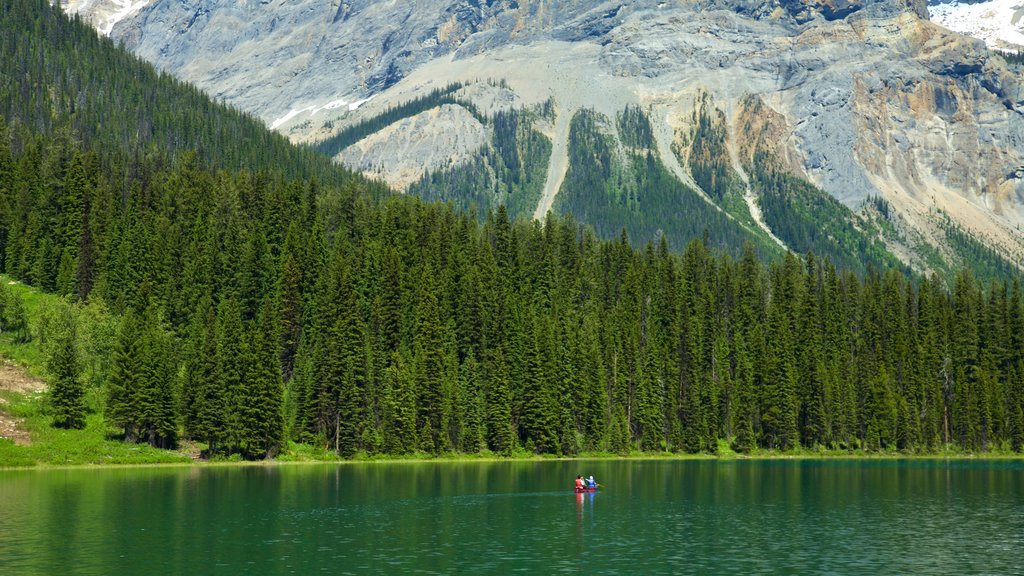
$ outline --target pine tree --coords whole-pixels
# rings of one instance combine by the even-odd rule
[[[610,422],[604,361],[597,335],[600,331],[598,319],[591,317],[584,320],[583,324],[585,332],[580,350],[582,371],[576,408],[579,425],[586,439],[586,447],[592,451],[606,447]]]
[[[282,367],[285,380],[290,379],[294,369],[294,363],[301,335],[302,325],[302,277],[299,227],[294,221],[289,228],[284,247],[279,283],[279,292],[281,296],[280,310],[282,342]]]
[[[141,320],[133,310],[129,309],[125,314],[122,321],[110,379],[108,383],[105,416],[108,422],[122,429],[125,441],[130,442],[137,441],[141,420],[138,401],[138,388],[141,377],[141,368],[143,355],[141,337],[142,331]]]
[[[69,166],[64,180],[63,193],[60,202],[61,229],[60,234],[60,261],[56,281],[57,293],[65,295],[76,293],[77,268],[79,252],[84,231],[85,217],[85,205],[87,194],[87,177],[82,156],[76,153]]]
[[[14,342],[19,344],[29,342],[31,338],[31,334],[29,328],[27,314],[23,300],[18,294],[10,293],[3,308],[3,328],[14,335]]]
[[[628,455],[631,450],[631,441],[628,422],[624,407],[620,405],[616,407],[615,413],[612,418],[611,429],[609,433],[611,450],[617,454],[624,455]]]
[[[408,369],[410,363],[402,354],[395,352],[385,375],[388,390],[385,413],[385,421],[390,424],[385,433],[385,451],[390,454],[399,455],[409,453],[417,446],[416,427],[416,417],[417,413],[413,385],[413,378]]]
[[[1010,388],[1008,395],[1008,402],[1010,443],[1012,450],[1019,452],[1024,451],[1024,362],[1020,362],[1010,370],[1008,383]]]
[[[941,348],[941,323],[939,309],[942,303],[932,280],[926,278],[922,283],[918,292],[918,304],[917,349],[915,355],[918,361],[922,391],[922,411],[921,424],[923,441],[926,448],[932,449],[938,445],[947,442],[946,409],[943,391],[944,354]]]
[[[422,433],[422,449],[430,453],[437,453],[441,448],[440,438],[443,396],[442,395],[443,347],[437,297],[434,290],[433,272],[425,271],[422,278],[420,302],[417,308],[417,325],[415,345],[417,379],[416,386],[419,415],[418,420]]]
[[[330,389],[336,390],[337,398],[337,406],[336,427],[333,433],[335,450],[344,457],[351,457],[361,448],[360,439],[363,426],[364,402],[362,396],[365,385],[365,368],[361,345],[361,330],[351,305],[344,308],[337,321],[330,331],[327,346],[327,362],[330,367],[326,373]]]
[[[663,404],[664,390],[661,372],[657,360],[661,355],[657,350],[653,343],[650,343],[644,355],[644,363],[637,387],[637,401],[640,449],[648,452],[662,450],[663,426],[662,417],[664,410]]]
[[[173,348],[172,337],[164,328],[162,313],[154,306],[150,306],[144,314],[142,332],[140,336],[140,361],[137,367],[137,384],[133,400],[138,413],[139,432],[151,446],[161,448],[172,448],[176,446],[178,432],[177,411],[178,403],[176,399],[178,370]]]
[[[897,408],[892,389],[893,385],[892,378],[884,365],[879,365],[877,374],[871,378],[867,385],[867,395],[865,410],[866,418],[865,447],[869,450],[891,449],[895,447],[895,436],[897,416]]]
[[[236,299],[228,298],[219,304],[217,312],[216,327],[216,380],[227,409],[221,416],[225,422],[224,440],[227,447],[238,448],[242,434],[240,418],[240,407],[242,400],[242,383],[246,376],[248,361],[245,329],[241,317],[241,309]]]
[[[463,429],[460,438],[459,451],[470,454],[479,452],[486,445],[485,412],[484,397],[481,384],[481,371],[474,354],[470,352],[460,369],[460,397],[464,399],[459,405],[460,419],[463,424]]]
[[[520,436],[524,442],[530,441],[540,453],[553,453],[557,451],[558,443],[554,425],[553,402],[543,365],[542,353],[538,345],[538,340],[543,338],[544,329],[537,327],[534,321],[535,326],[525,344],[525,350],[522,387],[522,405],[519,415]]]
[[[315,428],[316,415],[311,409],[313,405],[311,401],[315,372],[312,362],[311,346],[307,337],[303,337],[298,348],[293,364],[293,374],[287,385],[287,401],[285,407],[285,420],[290,439],[296,442],[313,444],[317,441],[312,432]]]
[[[797,372],[794,307],[800,296],[797,291],[799,263],[793,255],[788,255],[782,268],[776,269],[773,281],[773,296],[769,309],[765,380],[762,399],[761,423],[763,428],[763,439],[767,447],[775,449],[790,449],[798,444],[797,406],[796,393],[798,376]]]
[[[53,345],[48,361],[48,369],[52,377],[52,383],[49,400],[53,416],[53,426],[61,428],[80,429],[85,427],[86,406],[84,400],[84,387],[81,381],[81,369],[78,352],[76,348],[76,327],[69,310],[63,317],[60,333]]]
[[[250,327],[246,344],[241,348],[247,361],[244,376],[239,386],[238,403],[238,447],[247,458],[274,458],[281,448],[284,437],[283,393],[281,378],[277,328],[278,324],[273,301],[265,297],[257,319]]]
[[[12,205],[14,200],[14,161],[10,146],[10,138],[4,118],[0,115],[0,271],[6,270],[6,261],[7,247],[11,237],[11,229],[14,224],[15,209]]]
[[[271,293],[273,284],[277,279],[270,276],[275,267],[266,240],[258,231],[250,232],[250,237],[245,247],[244,260],[238,272],[239,302],[242,308],[242,319],[247,322],[256,320],[263,296]]]
[[[488,442],[490,449],[495,452],[507,455],[515,448],[515,437],[512,420],[512,410],[511,385],[509,371],[503,350],[499,348],[494,351],[488,370],[488,383],[486,391],[486,415]]]
[[[953,363],[953,394],[952,427],[955,439],[962,448],[971,450],[979,448],[982,422],[978,401],[980,368],[978,320],[980,294],[971,276],[962,273],[957,276],[954,297],[954,320],[958,329],[953,335],[952,349]]]
[[[187,364],[186,382],[188,383],[186,390],[190,391],[184,412],[186,432],[194,438],[204,440],[207,444],[209,453],[216,453],[220,451],[227,436],[230,410],[225,388],[218,378],[217,337],[219,329],[216,314],[212,305],[208,302],[198,308],[202,311],[196,317],[192,333],[191,352],[192,356]]]
[[[824,365],[824,355],[821,331],[819,274],[817,260],[812,253],[808,253],[806,263],[805,285],[802,294],[797,328],[798,332],[796,342],[800,342],[800,352],[798,357],[800,410],[799,425],[802,432],[801,443],[809,447],[823,444],[826,439],[825,404],[825,385],[826,373]]]
[[[734,344],[736,368],[735,386],[736,396],[735,423],[733,427],[735,434],[733,449],[739,452],[748,452],[757,447],[757,438],[754,432],[754,418],[756,393],[754,389],[754,373],[750,354],[747,348],[745,339],[741,333],[737,332],[734,337]]]

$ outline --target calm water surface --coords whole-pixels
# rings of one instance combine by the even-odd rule
[[[430,463],[37,471],[0,471],[0,574],[218,574],[503,573],[656,574],[660,573],[923,574],[1011,574],[1024,572],[1024,462],[825,461],[710,462],[682,461],[571,462]],[[568,489],[575,474],[592,474],[606,487],[600,494],[574,495]]]

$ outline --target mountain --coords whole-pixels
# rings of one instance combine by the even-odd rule
[[[1024,4],[1018,0],[929,0],[928,11],[932,20],[951,30],[983,40],[990,48],[1014,52],[1024,49]]]
[[[852,267],[899,262],[916,270],[946,272],[958,267],[1015,269],[1024,257],[1024,119],[1017,72],[981,42],[930,22],[924,0],[633,0],[616,2],[427,0],[418,3],[302,0],[234,3],[190,0],[151,2],[113,25],[110,37],[161,68],[260,118],[296,142],[311,142],[349,166],[425,196],[485,208],[506,203],[515,214],[540,216],[549,209],[568,211],[610,236],[625,226],[638,242],[666,233],[676,247],[708,228],[712,242],[737,249],[737,242],[752,240],[763,252],[816,250]]]

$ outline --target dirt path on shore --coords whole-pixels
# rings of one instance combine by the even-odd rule
[[[45,389],[45,382],[29,376],[20,368],[6,360],[0,359],[0,391],[11,391],[23,394],[38,392]],[[31,436],[24,428],[22,421],[9,415],[4,409],[7,402],[6,398],[0,397],[0,438],[12,439],[16,445],[26,445],[31,443]]]

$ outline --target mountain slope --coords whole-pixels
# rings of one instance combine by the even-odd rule
[[[353,167],[381,176],[400,189],[414,186],[417,174],[449,183],[460,178],[437,175],[484,162],[489,177],[477,183],[505,191],[516,188],[483,159],[494,156],[495,132],[487,119],[499,112],[548,109],[550,114],[538,114],[532,129],[548,138],[551,151],[536,206],[521,205],[521,214],[542,214],[565,190],[570,120],[589,109],[610,120],[636,105],[650,118],[657,145],[652,152],[674,177],[768,243],[781,232],[756,215],[763,206],[739,185],[756,153],[738,126],[753,95],[772,122],[768,152],[782,171],[835,198],[849,211],[847,228],[885,240],[889,251],[917,270],[934,270],[968,264],[970,259],[943,231],[947,219],[969,237],[1018,265],[1024,253],[1019,227],[1024,223],[1024,131],[1018,77],[980,43],[928,22],[924,1],[840,0],[704,0],[600,2],[458,2],[435,0],[415,3],[274,1],[258,4],[228,4],[192,0],[184,2],[155,2],[114,26],[111,36],[159,66],[255,114],[296,141],[317,141],[454,84],[462,85],[454,103],[469,112],[422,110],[366,136],[358,151],[331,150]],[[723,152],[746,148],[749,155],[725,154],[719,169],[736,176],[729,190],[705,190],[694,178],[689,140],[704,93],[724,120]],[[891,208],[884,222],[862,223],[879,217],[869,201],[881,197]],[[620,160],[628,154],[616,135],[615,153]],[[452,134],[476,134],[472,140],[454,138]],[[446,184],[449,196],[466,196]]]
[[[339,183],[353,179],[353,175],[305,149],[294,146],[251,115],[214,102],[193,86],[155,70],[153,66],[116,47],[111,39],[101,38],[87,25],[64,18],[45,0],[24,0],[19,7],[5,1],[0,8],[0,26],[6,32],[0,40],[0,70],[11,71],[0,75],[0,113],[11,128],[45,135],[68,129],[71,136],[108,153],[131,155],[156,155],[170,160],[184,152],[198,152],[206,164],[220,168],[266,170],[297,177],[317,176],[324,183]]]

